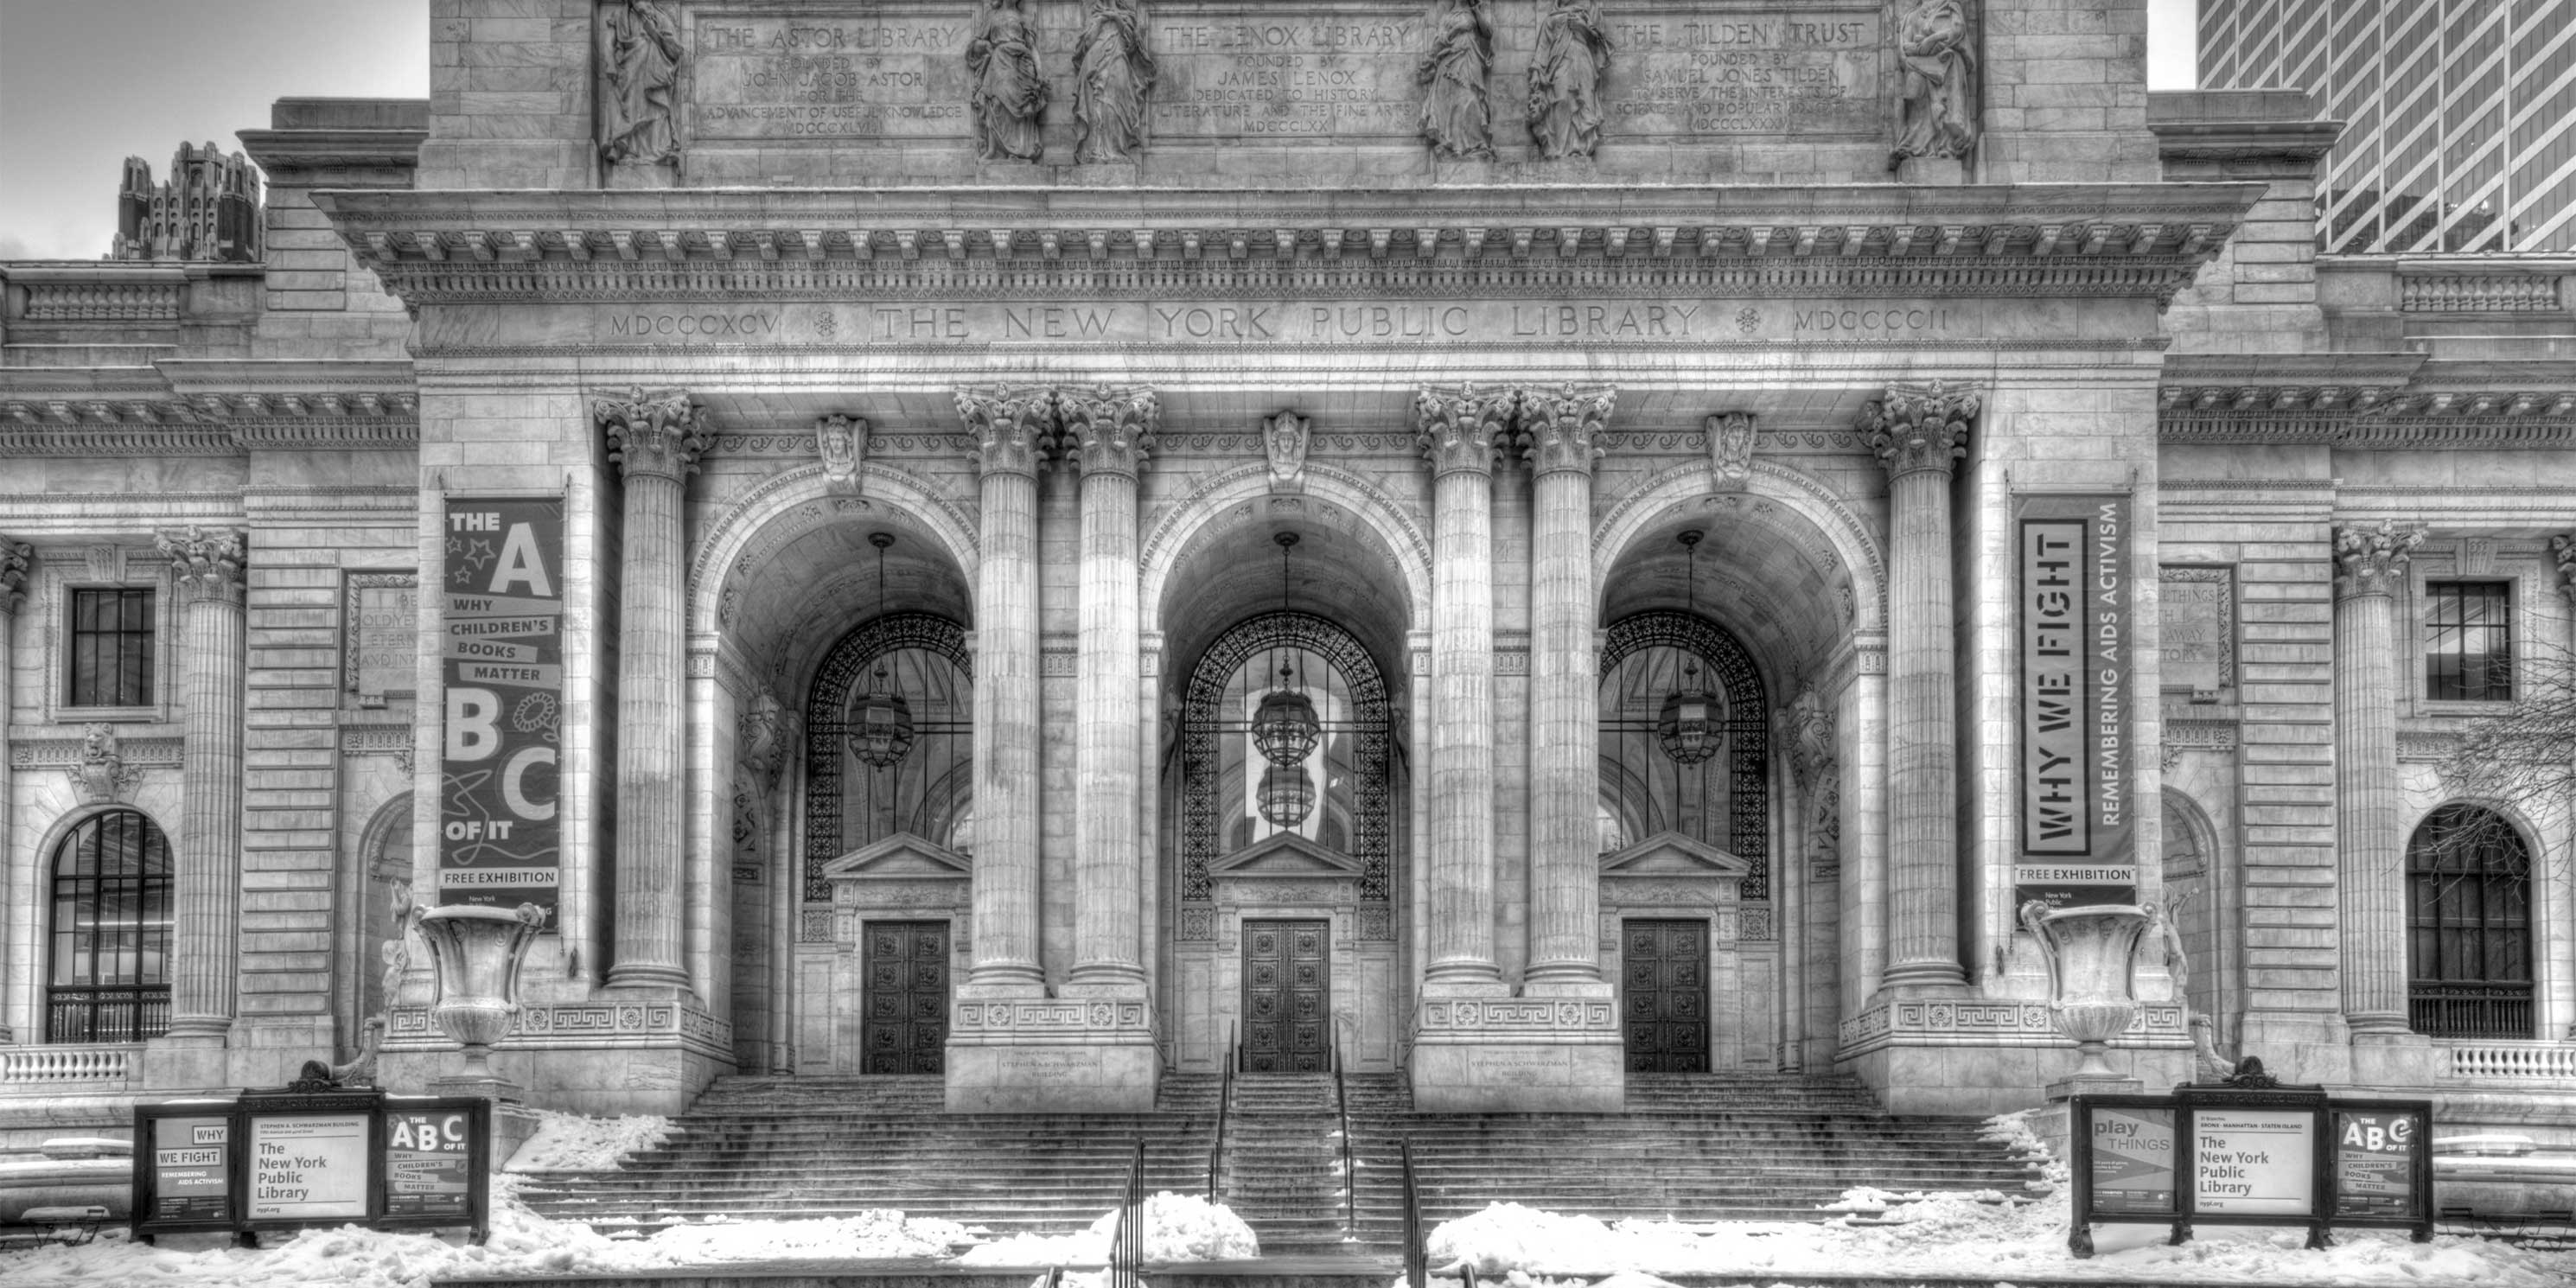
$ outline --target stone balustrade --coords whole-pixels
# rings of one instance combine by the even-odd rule
[[[2576,303],[2562,294],[2562,284],[2568,276],[2555,267],[2514,272],[2419,272],[2399,270],[2399,308],[2405,313],[2460,313],[2465,312],[2548,313],[2561,311]]]
[[[0,1049],[0,1087],[37,1086],[77,1082],[87,1083],[106,1082],[126,1084],[132,1069],[132,1057],[143,1049],[140,1045],[87,1045],[83,1046],[46,1046]]]
[[[2546,1081],[2576,1084],[2576,1043],[2549,1041],[2498,1041],[2452,1042],[2440,1047],[2443,1059],[2440,1075],[2444,1079],[2494,1081],[2527,1084]]]
[[[87,279],[25,281],[25,318],[37,322],[76,323],[118,322],[122,323],[177,322],[182,315],[187,283],[175,273],[170,280],[114,280],[132,275],[120,273]]]

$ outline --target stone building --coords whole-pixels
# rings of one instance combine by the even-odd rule
[[[266,178],[257,256],[0,265],[0,568],[9,580],[0,1090],[57,1113],[151,1090],[280,1082],[304,1059],[354,1057],[381,1015],[383,1075],[406,1087],[453,1069],[411,906],[533,903],[545,916],[496,1065],[548,1107],[669,1113],[722,1073],[941,1073],[955,1107],[1140,1108],[1165,1070],[1402,1069],[1425,1109],[1617,1107],[1627,1071],[1853,1070],[1904,1111],[2016,1108],[2073,1068],[2025,901],[2169,906],[2112,1058],[2158,1088],[2192,1072],[2188,1011],[2289,1077],[2442,1094],[2455,1110],[2564,1135],[2576,992],[2564,821],[2526,817],[2469,872],[2409,850],[2426,820],[2463,808],[2433,770],[2459,723],[2513,697],[2509,651],[2566,640],[2576,469],[2570,268],[2538,259],[2319,257],[2312,202],[2337,129],[2299,92],[2146,93],[2143,0],[1833,0],[1791,8],[1516,0],[1285,7],[1210,0],[755,5],[724,0],[435,0],[429,102],[286,100],[242,141]]]

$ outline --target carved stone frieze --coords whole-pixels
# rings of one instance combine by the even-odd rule
[[[2402,583],[2412,552],[2426,540],[2427,530],[2421,525],[2401,527],[2393,520],[2382,519],[2377,525],[2348,526],[2337,530],[2334,548],[2338,569],[2337,586],[2340,597],[2392,595]]]
[[[209,531],[193,525],[181,532],[162,533],[155,541],[160,552],[172,561],[173,575],[184,603],[212,602],[239,606],[243,599],[243,567],[247,556],[244,534],[230,530]]]
[[[623,477],[656,476],[680,481],[696,470],[697,460],[708,445],[701,418],[703,410],[684,391],[668,390],[649,394],[638,386],[623,397],[601,396],[591,401],[592,418],[605,434],[611,461],[620,465]]]
[[[1305,489],[1306,459],[1313,441],[1311,422],[1293,411],[1285,410],[1263,420],[1260,435],[1261,445],[1269,467],[1269,486],[1272,493],[1302,493]]]
[[[864,418],[836,414],[817,418],[815,444],[832,491],[856,493],[860,490],[859,468],[870,448],[870,423]]]
[[[1754,415],[1745,411],[1710,415],[1704,421],[1706,442],[1710,451],[1713,475],[1717,486],[1726,489],[1741,489],[1748,486],[1757,436]]]
[[[1617,402],[1617,390],[1604,386],[1582,389],[1567,387],[1548,389],[1530,388],[1519,391],[1515,439],[1535,475],[1570,469],[1588,474],[1605,451],[1598,441]]]
[[[1461,470],[1489,474],[1504,448],[1513,441],[1519,393],[1508,388],[1426,387],[1416,395],[1416,447],[1431,464],[1434,477]]]
[[[1971,423],[1982,410],[1982,397],[1966,389],[1954,389],[1937,379],[1924,388],[1891,387],[1884,398],[1867,404],[1856,425],[1867,445],[1892,478],[1921,470],[1949,471],[1953,460],[1964,456]]]
[[[1043,387],[978,387],[958,390],[953,399],[970,437],[969,455],[978,474],[1001,472],[1033,475],[1055,445],[1056,391]]]
[[[1124,389],[1107,386],[1070,386],[1057,389],[1055,399],[1058,429],[1058,451],[1085,474],[1108,473],[1135,476],[1143,466],[1159,426],[1160,404],[1157,394],[1151,389]]]
[[[2049,1004],[2040,1001],[1992,1000],[1906,1000],[1878,1000],[1839,1026],[1840,1045],[1845,1058],[1892,1046],[1975,1046],[2058,1047],[2066,1044],[2051,1021]],[[2111,1043],[2124,1048],[2188,1049],[2190,1043],[2180,1002],[2142,1003],[2127,1029]]]

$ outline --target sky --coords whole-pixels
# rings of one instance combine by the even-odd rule
[[[178,143],[215,141],[226,153],[240,148],[233,130],[266,128],[270,103],[287,96],[427,97],[428,0],[0,0],[0,259],[94,258],[104,254],[114,230],[114,202],[123,157],[142,155],[162,180]],[[2193,0],[2150,0],[2150,87],[2189,88],[2193,83]]]

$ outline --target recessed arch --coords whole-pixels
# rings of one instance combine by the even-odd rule
[[[1328,523],[1343,532],[1368,534],[1376,554],[1401,582],[1404,617],[1412,625],[1429,621],[1432,562],[1429,536],[1416,516],[1365,477],[1326,463],[1310,461],[1306,467],[1304,493],[1271,494],[1267,464],[1256,461],[1215,474],[1170,508],[1153,525],[1140,547],[1140,603],[1157,612],[1167,631],[1177,615],[1166,606],[1177,573],[1191,558],[1257,520],[1301,530]]]
[[[1720,491],[1712,467],[1703,460],[1664,469],[1629,491],[1596,524],[1592,535],[1595,567],[1606,572],[1628,557],[1642,539],[1671,523],[1677,508],[1699,503],[1702,509],[1746,509],[1756,500],[1768,502],[1799,522],[1774,525],[1828,572],[1840,572],[1849,580],[1853,598],[1850,621],[1857,630],[1883,628],[1886,575],[1883,552],[1860,514],[1828,484],[1806,473],[1757,457],[1743,489]],[[1604,574],[1597,587],[1602,611],[1607,611],[1611,592],[1610,579]]]
[[[978,551],[974,521],[967,510],[934,491],[925,480],[890,466],[861,463],[856,491],[836,493],[822,465],[816,462],[770,476],[735,500],[709,526],[695,549],[688,577],[688,630],[701,635],[724,631],[723,598],[770,553],[820,527],[840,523],[907,529],[930,539],[970,586],[975,584]]]

